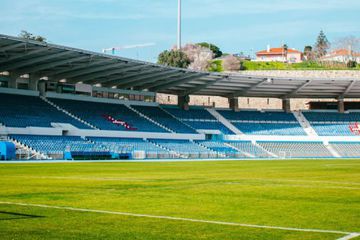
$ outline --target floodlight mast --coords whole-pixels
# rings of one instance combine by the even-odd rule
[[[178,0],[178,26],[177,33],[178,31],[177,36],[177,49],[180,50],[181,48],[181,0]]]

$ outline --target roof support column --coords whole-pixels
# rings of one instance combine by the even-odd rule
[[[29,90],[38,91],[38,86],[39,78],[30,75],[29,80]]]
[[[178,96],[178,105],[181,109],[185,110],[189,110],[189,105],[190,99],[189,95],[184,95],[186,96]]]
[[[12,73],[10,73],[9,76],[8,84],[8,88],[17,88],[17,79],[19,76],[19,75]]]
[[[230,109],[232,109],[234,111],[239,111],[239,101],[237,97],[233,98],[228,98],[229,105]]]
[[[282,99],[282,110],[283,108],[284,112],[289,113],[291,112],[291,108],[290,99]]]
[[[344,113],[345,112],[344,99],[343,98],[339,98],[338,101],[338,112],[340,113]]]
[[[41,96],[45,96],[46,94],[46,87],[47,81],[41,79],[41,80],[38,81],[38,91],[39,91]]]

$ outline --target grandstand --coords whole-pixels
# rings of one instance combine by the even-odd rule
[[[351,123],[357,123],[360,118],[360,113],[358,112],[336,113],[338,112],[303,112],[304,115],[308,120],[316,131],[318,135],[323,136],[353,136],[354,134],[351,129]]]
[[[13,142],[17,145],[17,158],[22,159],[250,159],[275,158],[350,158],[360,157],[359,147],[360,142],[359,131],[360,113],[355,110],[345,111],[343,98],[356,98],[360,96],[360,88],[355,80],[319,79],[296,79],[249,77],[231,74],[206,73],[168,67],[66,47],[0,35],[0,79],[2,83],[0,89],[0,133],[1,139]],[[309,110],[297,112],[290,112],[290,98],[305,98],[338,98],[339,111],[329,110]],[[252,97],[274,97],[283,99],[283,110],[275,110],[241,109],[237,102],[239,96]],[[230,109],[217,109],[213,107],[189,106],[189,95],[204,95],[228,97]],[[161,105],[155,101],[157,93],[177,94],[178,98],[178,105]],[[327,85],[327,92],[318,92],[319,86]]]
[[[289,142],[264,142],[258,141],[259,145],[268,151],[273,153],[277,155],[278,157],[283,158],[330,158],[334,156],[330,152],[325,146],[322,142],[293,142],[295,141]]]
[[[60,99],[50,98],[50,101],[63,108],[99,129],[103,130],[132,131],[136,130],[150,132],[169,132],[165,129],[157,125],[135,112],[127,106],[122,104],[109,104],[92,102],[91,104],[85,101],[80,101]],[[114,123],[114,121],[109,120],[108,117],[114,118],[118,123]]]
[[[227,119],[236,127],[241,131],[246,134],[255,135],[306,135],[304,131],[292,113],[281,112],[277,111],[268,112],[250,111],[245,111],[237,112],[226,110],[220,111],[220,113]]]
[[[1,102],[0,100],[0,105],[1,123],[6,126],[11,127],[24,128],[33,126],[34,127],[52,127],[51,123],[61,122],[71,124],[75,127],[83,129],[89,128],[88,126],[72,118],[61,111],[48,104],[42,100],[38,97],[32,96],[17,95],[5,94],[0,94]]]
[[[199,130],[203,129],[204,130],[217,130],[221,132],[223,134],[234,134],[232,131],[225,126],[205,109],[200,107],[196,107],[188,109],[189,110],[184,110],[180,108],[172,106],[165,106],[167,105],[163,106],[165,110],[180,120],[184,123],[190,126],[195,129]]]

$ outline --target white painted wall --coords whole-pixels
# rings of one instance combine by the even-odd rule
[[[79,129],[69,124],[51,123],[57,128],[46,128],[36,127],[18,128],[4,127],[0,127],[0,134],[6,135],[13,134],[36,135],[40,135],[61,136],[65,130],[68,136],[79,136],[83,137],[87,136],[96,137],[106,137],[129,138],[143,138],[164,139],[201,140],[205,140],[205,134],[187,134],[169,133],[147,132],[142,132],[134,131],[136,132],[126,131],[117,131],[99,130],[83,129]]]
[[[302,62],[302,57],[301,53],[288,53],[286,57],[282,55],[261,55],[256,57],[256,61],[272,62],[275,61],[280,62],[284,62],[289,61],[287,62],[295,63]]]
[[[227,140],[237,140],[258,141],[299,141],[304,142],[309,141],[330,142],[334,141],[345,142],[360,142],[360,136],[285,136],[265,135],[226,135],[225,138]]]
[[[22,128],[4,127],[0,127],[0,134],[6,134],[4,135],[13,134],[17,134],[36,135],[62,135],[62,129],[55,128],[51,128],[33,127]]]

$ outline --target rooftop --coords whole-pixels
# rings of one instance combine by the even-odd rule
[[[298,53],[302,54],[302,52],[298,51],[299,50],[289,48],[286,50],[287,49],[280,47],[282,48],[271,48],[267,50],[263,50],[256,53],[256,55],[283,55],[287,50],[287,53]]]
[[[66,80],[67,83],[76,83],[81,82],[85,84],[98,85],[105,87],[115,87],[121,89],[130,89],[181,95],[201,95],[230,97],[305,98],[336,98],[340,97],[353,98],[360,98],[360,80],[356,79],[302,78],[288,78],[273,77],[249,76],[237,73],[219,73],[201,72],[164,66],[156,64],[99,53],[52,44],[32,41],[10,36],[0,35],[0,72],[8,71],[17,77],[26,74],[40,78],[45,76],[49,81],[58,82]]]

